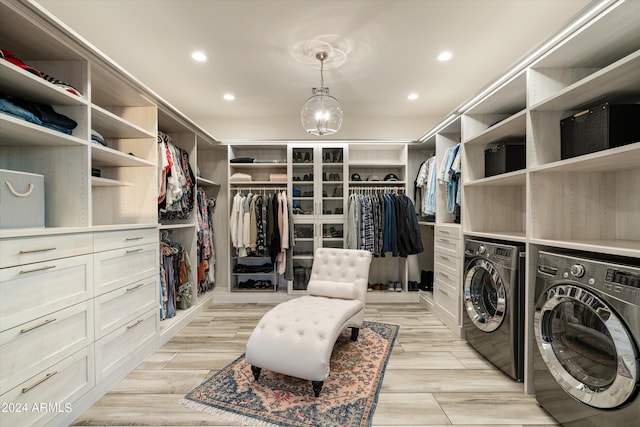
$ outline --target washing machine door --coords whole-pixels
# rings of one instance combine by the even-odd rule
[[[491,262],[485,259],[480,258],[476,258],[471,260],[467,266],[464,283],[464,302],[467,314],[475,326],[482,331],[490,333],[498,329],[505,319],[506,308],[506,296],[507,294],[503,280],[499,273]]]
[[[603,300],[587,289],[571,284],[559,284],[549,288],[538,300],[534,316],[534,325],[535,337],[539,351],[548,369],[560,386],[568,393],[579,401],[596,408],[607,409],[616,408],[628,401],[634,394],[638,381],[638,356],[631,337],[625,326],[613,310]]]

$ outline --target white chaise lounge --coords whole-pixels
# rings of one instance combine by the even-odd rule
[[[324,381],[330,371],[330,357],[337,338],[345,328],[351,328],[351,340],[356,341],[363,322],[371,253],[367,251],[331,248],[320,248],[316,251],[306,295],[279,304],[264,315],[252,333],[246,345],[246,360],[251,366],[255,381],[259,379],[261,370],[265,369],[291,376],[312,381],[315,397],[319,396]]]

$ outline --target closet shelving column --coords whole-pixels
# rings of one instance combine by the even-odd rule
[[[560,119],[598,105],[604,100],[612,102],[638,102],[640,98],[640,83],[637,78],[640,68],[640,54],[639,50],[573,83],[551,95],[535,98],[530,108],[533,145],[533,161],[530,167],[531,177],[532,232],[531,242],[537,244],[640,258],[640,224],[638,215],[640,203],[640,142],[568,159],[560,160]],[[532,69],[531,77],[538,86],[544,84],[544,74]]]
[[[289,177],[290,187],[289,193],[293,210],[294,244],[293,251],[293,279],[290,283],[289,291],[293,293],[306,291],[315,251],[319,247],[344,248],[345,237],[346,200],[345,196],[348,150],[345,144],[290,143],[288,147]]]
[[[409,179],[407,166],[408,158],[408,149],[406,143],[386,143],[369,142],[349,144],[349,159],[348,182],[349,196],[353,193],[367,194],[392,193],[406,193]],[[386,253],[384,257],[374,257],[370,269],[369,281],[374,287],[374,291],[367,294],[367,300],[385,302],[418,301],[418,293],[408,292],[408,258],[394,257],[390,253]],[[401,288],[388,291],[388,282],[394,283],[399,282]],[[397,181],[385,180],[387,176],[392,174],[397,177]],[[354,174],[358,174],[361,180],[354,180]]]
[[[228,210],[228,189],[225,183],[228,179],[227,160],[227,147],[211,138],[198,134],[196,145],[197,149],[196,156],[197,168],[195,172],[198,187],[204,188],[207,199],[215,199],[215,206],[213,214],[209,212],[213,217],[214,243],[214,253],[209,261],[209,268],[213,273],[214,283],[209,282],[209,288],[213,287],[214,292],[227,292],[228,275],[227,277],[228,253],[228,218],[226,214]]]
[[[193,308],[208,300],[209,295],[205,294],[199,297],[197,293],[197,220],[195,193],[194,189],[193,209],[189,213],[189,217],[184,219],[158,219],[160,226],[160,238],[178,244],[183,248],[190,264],[188,276],[188,282],[191,288],[192,300],[192,305],[190,309],[184,310],[176,309],[175,316],[166,318],[160,322],[160,333],[162,340],[168,339],[177,330],[184,325],[194,312]],[[172,144],[186,151],[189,158],[189,164],[195,177],[197,173],[197,162],[196,158],[197,152],[197,135],[191,126],[179,115],[166,108],[158,107],[158,130],[170,136]],[[157,184],[157,178],[153,180]]]
[[[422,271],[433,273],[434,269],[434,230],[435,222],[432,218],[421,215],[421,210],[420,206],[422,199],[428,196],[422,193],[420,197],[417,196],[414,184],[422,163],[435,154],[434,140],[432,143],[414,143],[408,145],[407,184],[407,192],[415,203],[424,251],[416,256],[408,258],[408,280],[420,283],[422,280]],[[433,290],[418,290],[421,300],[425,303],[428,310],[433,312]]]
[[[434,269],[433,302],[434,310],[437,317],[459,336],[462,336],[462,293],[463,243],[461,224],[456,223],[456,214],[447,211],[447,188],[445,183],[437,179],[436,198],[436,221],[434,229]],[[425,142],[435,144],[437,172],[445,160],[446,151],[460,143],[461,135],[461,119],[458,118],[434,135],[433,139]]]
[[[277,191],[287,191],[287,179],[281,181],[275,176],[287,176],[287,148],[285,144],[262,145],[240,144],[228,145],[228,177],[229,189],[228,193],[229,207],[227,218],[231,217],[232,200],[238,192],[244,195],[260,193],[264,197],[272,197]],[[273,263],[273,270],[262,270],[258,273],[248,273],[236,270],[238,265],[257,266],[271,264],[271,259],[268,253],[248,256],[240,256],[244,254],[235,248],[230,240],[229,249],[230,256],[229,271],[229,291],[237,292],[262,294],[266,292],[284,291],[287,286],[283,276],[277,273],[277,263]],[[245,158],[253,161],[237,163],[231,160]],[[239,179],[237,174],[248,175],[250,180]]]
[[[506,240],[524,243],[526,235],[526,169],[485,177],[485,150],[504,140],[525,140],[526,130],[526,73],[522,72],[507,82],[493,94],[467,111],[462,118],[463,163],[462,182],[463,188],[462,219],[464,235]]]

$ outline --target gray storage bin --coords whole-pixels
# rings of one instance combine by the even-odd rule
[[[44,227],[45,210],[44,189],[44,175],[8,170],[0,169],[0,229],[15,228],[38,227]]]

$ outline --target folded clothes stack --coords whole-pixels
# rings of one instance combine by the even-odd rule
[[[265,263],[258,265],[253,265],[239,264],[235,265],[234,270],[235,273],[256,273],[260,272],[265,273],[269,273],[273,272],[274,268],[274,263]]]
[[[93,129],[91,129],[91,138],[92,142],[97,143],[101,145],[106,147],[107,146],[106,142],[104,138],[100,133]]]
[[[8,114],[42,126],[62,132],[70,135],[72,131],[77,125],[75,121],[66,116],[56,112],[51,105],[42,104],[15,97],[0,94],[0,112]]]

